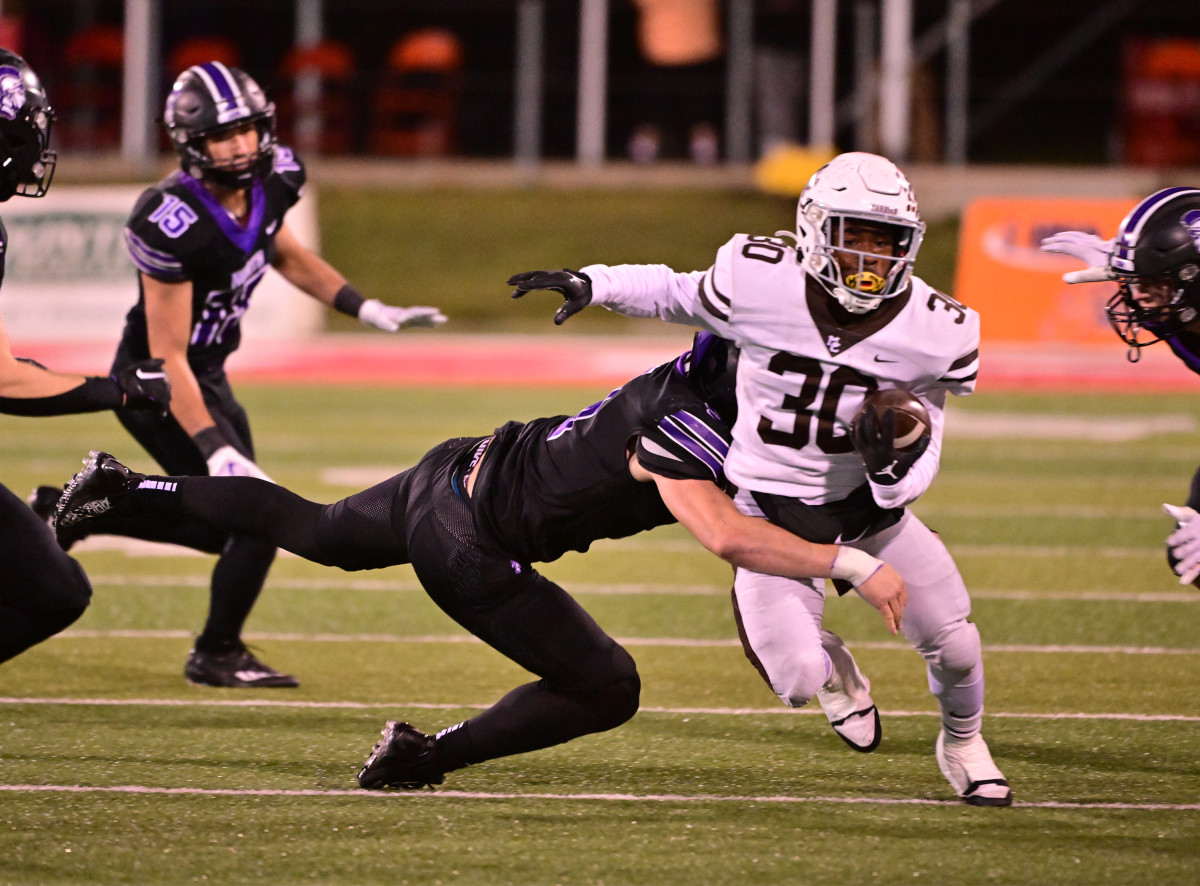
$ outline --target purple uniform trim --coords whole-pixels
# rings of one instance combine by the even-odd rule
[[[184,272],[181,262],[171,255],[152,248],[126,227],[124,234],[130,256],[138,270],[154,278],[175,281],[184,279]]]
[[[1172,336],[1165,339],[1173,351],[1185,364],[1194,373],[1200,374],[1200,353],[1192,349],[1177,336]]]
[[[180,182],[199,200],[203,203],[218,226],[228,239],[244,253],[249,254],[253,249],[262,225],[265,209],[265,194],[261,182],[256,182],[250,190],[251,213],[250,218],[245,227],[239,225],[200,181],[183,171],[180,175]]]
[[[721,476],[724,460],[729,447],[701,421],[689,413],[677,412],[665,418],[659,425],[660,430],[669,438],[705,465],[717,479]]]

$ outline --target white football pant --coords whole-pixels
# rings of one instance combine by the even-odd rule
[[[897,525],[852,545],[889,563],[904,579],[909,593],[901,630],[926,661],[930,689],[941,705],[942,721],[949,735],[968,738],[980,731],[983,711],[984,679],[980,638],[975,625],[967,621],[971,601],[953,559],[940,538],[908,510]],[[738,568],[735,573],[734,594],[748,656],[784,703],[798,708],[809,701],[829,677],[829,659],[822,649],[821,636],[826,581],[822,579],[792,579],[765,575]],[[748,495],[738,495],[739,509],[761,517]]]

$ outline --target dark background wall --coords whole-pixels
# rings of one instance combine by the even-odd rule
[[[1120,159],[1122,50],[1130,38],[1178,36],[1200,41],[1200,4],[1192,0],[1146,0],[1128,6],[1119,21],[1065,62],[1021,101],[970,141],[969,160],[981,162],[1112,162]],[[326,0],[324,25],[327,36],[350,43],[358,63],[355,98],[363,109],[393,41],[404,32],[429,24],[448,28],[460,35],[466,55],[459,109],[459,154],[495,158],[511,153],[515,3],[510,0]],[[1062,38],[1106,5],[1104,0],[1003,0],[972,27],[970,101],[972,111],[983,109]],[[661,82],[639,56],[636,37],[637,12],[631,0],[611,0],[609,135],[609,156],[623,157],[630,132],[655,107],[686,100],[710,110],[719,128],[724,91],[723,61],[682,81]],[[294,38],[293,0],[173,0],[163,4],[163,58],[185,37],[217,34],[233,40],[240,46],[243,67],[271,91],[279,64]],[[23,20],[23,50],[52,91],[65,75],[64,48],[71,32],[94,22],[121,23],[122,0],[9,0],[4,11]],[[554,158],[574,154],[578,2],[547,0],[546,9],[546,74],[544,152]],[[759,34],[807,51],[807,0],[758,0]],[[933,57],[917,94],[937,128],[943,102],[945,57]],[[839,17],[840,93],[851,89],[853,1],[842,0]],[[915,0],[915,33],[922,32],[946,14],[946,0]],[[358,115],[354,143],[359,151],[365,146],[364,116]],[[840,147],[851,147],[849,131],[839,133]],[[175,72],[164,70],[161,83],[164,91]]]

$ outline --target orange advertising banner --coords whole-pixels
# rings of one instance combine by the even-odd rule
[[[984,343],[1061,343],[1118,345],[1104,312],[1104,304],[1115,291],[1115,283],[1064,284],[1061,274],[1084,267],[1080,259],[1040,252],[1040,242],[1046,237],[1065,230],[1087,231],[1111,240],[1125,214],[1136,204],[1137,199],[1104,199],[990,198],[973,201],[966,211],[961,229],[954,296],[981,314],[981,336]]]

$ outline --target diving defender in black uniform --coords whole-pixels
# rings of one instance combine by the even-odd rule
[[[326,507],[255,479],[157,477],[131,473],[110,455],[94,452],[58,503],[59,532],[87,523],[95,511],[149,515],[161,521],[203,520],[232,532],[254,535],[315,562],[355,571],[410,562],[429,596],[459,624],[541,679],[515,688],[487,711],[429,737],[408,724],[391,720],[358,777],[363,788],[412,787],[441,783],[445,773],[493,758],[535,750],[621,725],[638,709],[640,682],[633,659],[560,587],[537,572],[531,564],[555,560],[568,550],[586,551],[596,539],[624,537],[678,520],[707,548],[732,563],[775,574],[834,577],[850,580],[888,618],[898,623],[905,596],[903,581],[887,564],[847,547],[810,544],[763,520],[741,515],[723,490],[723,466],[735,402],[728,343],[701,332],[692,351],[637,378],[576,415],[507,423],[489,437],[453,439],[434,448],[411,470]]]
[[[78,563],[64,553],[44,520],[4,486],[0,484],[0,663],[71,625],[86,610],[91,598],[91,585]],[[28,416],[55,415],[123,408],[166,410],[170,391],[160,362],[132,363],[114,377],[90,377],[52,372],[31,361],[12,357],[7,331],[0,322],[0,413]],[[53,113],[37,75],[19,55],[0,48],[0,202],[18,196],[41,197],[48,191],[57,156],[48,149]],[[8,239],[4,224],[0,221],[0,282],[3,278]]]
[[[162,467],[171,474],[269,477],[258,467],[246,412],[235,398],[224,370],[225,359],[240,345],[240,322],[259,281],[271,266],[309,296],[387,332],[403,327],[439,325],[446,320],[436,308],[391,306],[363,298],[336,269],[299,243],[284,217],[300,197],[306,170],[291,150],[275,142],[275,106],[267,100],[257,83],[241,70],[214,61],[190,67],[178,77],[167,100],[164,121],[182,167],[141,195],[126,225],[125,238],[139,277],[139,300],[129,314],[113,367],[115,373],[148,356],[162,358],[176,392],[169,417],[121,411],[120,421]],[[241,642],[241,630],[262,587],[275,554],[274,546],[260,538],[203,529],[134,524],[105,526],[105,532],[176,543],[219,554],[212,577],[209,615],[184,670],[189,682],[230,687],[289,687],[298,682],[259,661]],[[59,538],[70,543],[87,532],[83,532]]]

